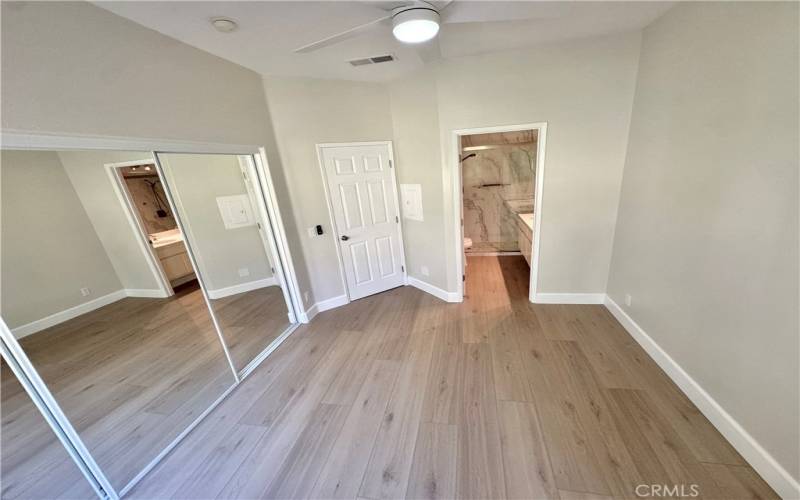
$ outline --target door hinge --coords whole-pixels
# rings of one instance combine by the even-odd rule
[[[271,271],[273,274],[274,276],[275,272],[275,268],[273,267],[271,267]]]
[[[399,216],[395,216],[396,222],[399,223]]]
[[[262,229],[262,224],[261,226],[260,222],[256,222],[256,224],[259,230]]]
[[[465,282],[465,274],[462,274],[462,282]]]
[[[405,272],[404,266],[401,265],[401,272]]]
[[[393,168],[393,164],[392,160],[389,160],[389,167],[392,168]]]
[[[241,172],[243,177],[245,181],[247,181],[249,180],[246,171],[242,170]]]

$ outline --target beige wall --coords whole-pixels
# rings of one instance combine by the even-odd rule
[[[23,151],[3,151],[0,155],[0,171],[2,191],[0,195],[0,240],[1,244],[0,281],[2,285],[0,312],[11,329],[120,290],[122,286],[56,153]],[[83,297],[79,291],[85,286],[91,290],[90,296]]]
[[[159,154],[160,158],[170,190],[175,199],[179,216],[187,230],[189,243],[196,258],[204,283],[211,293],[221,289],[250,282],[272,278],[270,264],[259,232],[255,225],[226,230],[216,200],[218,196],[248,195],[236,155]],[[248,276],[239,276],[239,270],[246,268],[249,272]]]
[[[315,144],[322,143],[392,140],[392,122],[388,92],[384,85],[327,80],[288,78],[264,78],[264,87],[277,142],[278,159],[270,160],[271,166],[280,161],[293,214],[293,224],[297,235],[296,246],[292,248],[302,295],[309,291],[309,301],[303,299],[305,308],[316,302],[343,295],[345,291],[340,278],[334,236],[324,192],[323,180],[317,158]],[[309,237],[306,229],[321,223],[326,233],[319,237]]]
[[[263,95],[260,79],[254,72],[182,43],[84,2],[2,2],[2,128],[23,130],[244,144],[262,144],[267,133]]]
[[[522,50],[443,61],[439,66],[392,85],[394,128],[398,141],[398,173],[405,179],[417,178],[424,182],[425,222],[414,225],[415,235],[406,240],[409,246],[422,241],[431,251],[418,254],[413,260],[412,275],[419,277],[419,265],[431,265],[431,283],[454,292],[461,277],[455,266],[455,242],[451,165],[452,130],[458,129],[540,122],[548,122],[541,236],[542,259],[538,291],[545,293],[604,293],[606,285],[637,65],[640,35],[632,33]],[[439,138],[432,137],[431,108],[438,109]],[[417,155],[412,161],[403,161],[411,154]],[[436,149],[443,159],[437,163]]]
[[[421,184],[424,222],[403,219],[404,238],[408,275],[443,289],[447,289],[447,275],[444,232],[444,210],[441,192],[442,166],[436,81],[432,72],[423,72],[389,85],[394,139],[394,149],[397,165],[398,183]],[[429,276],[422,275],[421,266],[429,268]]]
[[[149,290],[157,293],[160,289],[159,282],[153,273],[127,218],[125,210],[114,190],[112,183],[104,164],[151,159],[152,155],[147,152],[81,151],[58,151],[58,156],[77,193],[80,200],[124,288],[131,290]]]
[[[798,136],[798,3],[692,3],[679,5],[645,30],[609,283],[608,293],[642,328],[796,479],[800,478],[799,354],[798,295]],[[632,295],[632,306],[624,307],[625,294]]]

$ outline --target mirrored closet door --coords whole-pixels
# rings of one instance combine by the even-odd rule
[[[91,498],[95,496],[94,490],[69,455],[23,387],[4,358],[0,363],[0,391],[2,398],[0,411],[0,498],[6,499],[41,498],[62,499]]]
[[[189,258],[188,251],[168,202],[151,152],[94,151],[3,151],[0,166],[0,235],[2,263],[1,312],[14,337],[113,488],[119,493],[239,380],[229,361]],[[22,438],[4,441],[3,458],[22,457],[30,443]],[[2,406],[13,408],[15,391],[2,391]],[[5,478],[4,488],[26,488],[13,475]]]
[[[290,327],[289,298],[275,245],[268,216],[264,209],[263,196],[253,157],[248,155],[158,153],[158,157],[170,195],[199,272],[199,278],[206,290],[213,311],[237,371],[242,372],[271,344]]]

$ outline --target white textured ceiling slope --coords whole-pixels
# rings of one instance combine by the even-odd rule
[[[98,6],[147,27],[265,75],[296,76],[371,81],[388,81],[412,72],[437,57],[449,58],[533,46],[540,44],[640,29],[668,10],[675,2],[601,2],[477,1],[455,0],[442,12],[443,24],[436,44],[429,43],[420,48],[403,44],[393,39],[389,23],[382,23],[365,33],[310,53],[293,53],[294,49],[384,16],[394,4],[377,1],[140,1],[93,2]],[[225,15],[234,19],[241,25],[237,31],[227,34],[216,32],[209,23],[209,18]],[[348,60],[393,53],[397,60],[389,63],[352,67]],[[445,5],[447,1],[437,1],[437,6]]]

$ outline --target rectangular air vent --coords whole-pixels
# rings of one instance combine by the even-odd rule
[[[359,59],[352,60],[348,61],[352,66],[359,66],[389,62],[395,60],[394,55],[381,55],[367,58]]]

